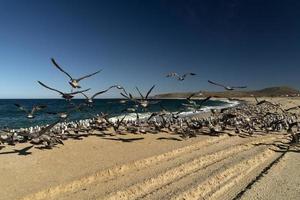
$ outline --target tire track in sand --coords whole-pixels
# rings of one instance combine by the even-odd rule
[[[112,193],[106,197],[102,197],[98,199],[107,199],[111,200],[118,199],[133,199],[138,198],[146,194],[151,192],[157,188],[159,188],[172,182],[193,172],[209,166],[229,157],[241,152],[246,151],[252,148],[254,143],[259,143],[264,142],[271,141],[275,139],[274,135],[273,137],[268,137],[263,139],[259,138],[253,141],[248,142],[244,144],[237,145],[224,150],[219,151],[208,155],[197,158],[193,160],[174,167],[154,177],[149,178],[142,182],[139,182],[131,186],[126,189],[121,191],[117,191]]]

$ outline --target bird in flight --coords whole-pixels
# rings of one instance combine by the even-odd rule
[[[231,91],[237,89],[243,89],[248,87],[246,86],[226,86],[222,84],[218,83],[208,80],[208,82],[214,85],[216,85],[222,87],[226,90]]]
[[[178,81],[182,81],[186,79],[185,78],[189,75],[190,76],[194,76],[197,74],[193,73],[186,73],[182,75],[180,75],[176,73],[173,72],[168,74],[167,73],[166,77],[173,77],[177,79]]]
[[[55,58],[51,58],[51,60],[55,67],[59,69],[62,72],[67,75],[70,79],[69,83],[72,87],[72,88],[76,89],[77,88],[81,88],[81,86],[79,84],[80,81],[89,77],[93,76],[98,73],[102,71],[103,70],[100,70],[91,74],[87,75],[84,76],[76,79],[72,77],[72,76],[59,66],[55,60],[53,59]]]
[[[105,90],[95,93],[93,96],[89,97],[83,92],[79,92],[86,98],[86,102],[89,106],[90,105],[92,104],[95,97],[108,91],[113,88],[121,89],[124,90],[124,88],[122,86],[118,85],[114,85],[112,86],[111,86]]]
[[[63,98],[67,100],[71,100],[74,96],[75,95],[79,93],[85,92],[91,90],[89,89],[83,90],[69,93],[65,93],[58,90],[50,87],[39,81],[38,82],[39,84],[48,89],[53,91],[57,92],[62,95]]]
[[[36,118],[35,117],[34,113],[43,109],[47,107],[46,105],[40,105],[32,106],[34,107],[30,110],[29,110],[25,108],[19,104],[14,104],[15,106],[19,108],[19,109],[23,111],[27,114],[27,118],[30,119]]]

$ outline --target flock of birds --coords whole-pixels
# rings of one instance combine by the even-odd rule
[[[52,58],[51,60],[54,66],[68,77],[71,88],[71,92],[64,92],[51,87],[40,81],[37,82],[43,87],[57,93],[70,104],[69,110],[62,112],[47,112],[48,114],[57,116],[57,120],[53,123],[45,126],[37,126],[28,128],[14,129],[2,129],[0,132],[0,144],[14,145],[21,142],[29,142],[34,145],[22,150],[25,152],[35,145],[39,148],[51,148],[59,144],[64,144],[63,141],[69,138],[78,139],[91,135],[97,135],[103,137],[110,135],[132,133],[137,134],[156,133],[165,132],[178,135],[182,138],[186,138],[195,137],[201,134],[216,135],[225,134],[232,135],[232,133],[251,136],[256,133],[280,132],[285,131],[292,136],[292,142],[299,142],[300,123],[298,121],[298,114],[292,111],[300,108],[300,106],[284,109],[279,105],[266,100],[258,100],[255,96],[256,104],[251,104],[241,103],[234,107],[230,107],[219,109],[211,109],[210,115],[196,115],[189,117],[183,117],[179,114],[187,109],[194,112],[201,111],[205,103],[211,99],[211,95],[202,99],[194,98],[202,95],[199,93],[193,93],[187,97],[182,109],[177,112],[172,112],[162,106],[158,100],[149,97],[155,86],[154,84],[144,95],[137,86],[135,89],[141,97],[136,98],[123,87],[119,85],[113,85],[102,91],[98,92],[91,96],[85,94],[91,89],[81,89],[80,82],[101,72],[101,70],[79,78],[74,78],[67,72]],[[85,107],[93,108],[94,99],[98,96],[114,88],[119,90],[123,98],[119,103],[124,104],[131,101],[132,107],[128,107],[121,112],[127,113],[136,113],[136,120],[125,120],[125,116],[114,121],[111,120],[108,113],[101,112],[89,119],[76,121],[68,121],[71,111],[81,112]],[[27,118],[31,119],[35,118],[36,114],[47,107],[46,105],[36,105],[32,109],[28,109],[19,104],[15,104],[16,107],[25,113]],[[146,111],[152,104],[160,104],[161,110],[157,112],[153,112],[150,117],[140,119],[138,110]],[[182,82],[189,76],[195,76],[195,73],[188,73],[181,75],[174,73],[170,73],[165,76]],[[246,86],[228,86],[208,80],[209,83],[223,88],[230,91],[232,90],[246,88]],[[71,99],[76,95],[82,95],[85,99],[85,103],[75,104]]]

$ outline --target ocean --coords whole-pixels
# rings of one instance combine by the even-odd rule
[[[45,125],[53,122],[57,120],[59,116],[47,114],[46,112],[62,112],[67,111],[70,106],[68,102],[63,99],[0,99],[0,129],[7,128],[27,128],[32,126],[41,125]],[[125,104],[121,104],[119,99],[94,99],[94,106],[80,111],[75,111],[71,112],[68,120],[72,121],[90,118],[97,114],[101,112],[109,113],[112,120],[117,118],[123,116],[122,110],[133,106],[133,102],[128,102]],[[183,108],[182,104],[187,102],[183,99],[163,99],[157,104],[151,105],[147,111],[139,111],[140,118],[146,117],[150,116],[152,112],[158,112],[161,108],[160,104],[171,112],[175,112]],[[222,108],[237,105],[239,102],[233,101],[208,100],[204,105],[202,113],[212,108]],[[19,104],[28,109],[31,110],[32,106],[37,105],[45,105],[48,107],[36,113],[36,117],[33,119],[26,119],[26,113],[17,108],[14,104],[16,103]],[[135,119],[137,114],[131,113],[127,115],[126,119]],[[75,104],[79,104],[85,101],[82,99],[74,99],[71,101]],[[181,114],[184,115],[189,115],[193,113],[187,110]]]

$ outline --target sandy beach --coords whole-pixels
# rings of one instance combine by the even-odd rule
[[[257,134],[251,137],[231,136],[225,134],[217,137],[203,135],[193,138],[183,140],[176,135],[170,133],[148,134],[131,134],[102,137],[95,132],[95,135],[79,140],[69,140],[51,150],[31,148],[31,155],[22,155],[16,153],[6,154],[31,145],[26,143],[4,148],[0,151],[0,199],[46,200],[97,199],[211,199],[296,199],[300,196],[299,146],[291,146],[287,152],[273,145],[287,145],[288,139],[287,133],[265,134]],[[269,98],[272,102],[279,103],[286,108],[300,104],[300,98]],[[243,98],[249,102],[253,102],[253,98]]]

